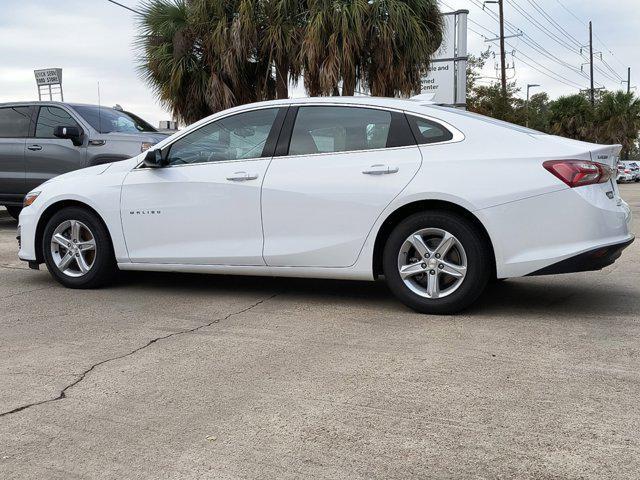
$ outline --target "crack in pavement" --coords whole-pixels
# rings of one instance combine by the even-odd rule
[[[57,401],[66,398],[67,391],[77,385],[85,379],[88,374],[98,367],[107,363],[134,355],[161,340],[167,339],[172,337],[194,332],[221,322],[233,317],[244,313],[276,297],[277,293],[256,302],[240,310],[232,312],[223,317],[218,318],[208,323],[200,325],[196,327],[175,332],[155,338],[149,341],[144,345],[133,350],[125,354],[120,355],[103,360],[92,365],[81,373],[75,380],[67,385],[62,389],[57,397],[39,401],[24,405],[5,412],[0,413],[0,417],[7,416],[27,409],[36,406]]]

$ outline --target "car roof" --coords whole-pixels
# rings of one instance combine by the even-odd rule
[[[356,104],[366,106],[371,106],[392,108],[409,110],[413,110],[417,107],[432,105],[432,103],[419,98],[415,100],[390,97],[384,97],[366,96],[334,96],[312,97],[301,97],[275,100],[271,100],[246,104],[238,107],[250,108],[260,106],[271,106],[317,104],[340,104],[351,105]]]
[[[96,107],[107,108],[112,109],[112,107],[106,106],[101,106],[93,104],[88,104],[72,102],[50,101],[24,101],[8,102],[0,103],[0,107],[17,106],[26,106],[49,105],[57,105],[74,107],[81,106]]]

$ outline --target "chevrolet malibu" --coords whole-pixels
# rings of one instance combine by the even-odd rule
[[[630,231],[630,208],[620,197],[613,175],[621,147],[590,144],[544,134],[463,111],[410,100],[360,97],[291,99],[246,105],[215,114],[164,140],[152,150],[128,160],[64,174],[45,183],[28,194],[19,221],[20,258],[36,269],[44,262],[54,279],[70,288],[94,288],[109,282],[118,270],[136,270],[373,280],[383,277],[392,293],[407,306],[424,313],[454,313],[474,303],[491,279],[597,270],[613,263],[634,238]]]

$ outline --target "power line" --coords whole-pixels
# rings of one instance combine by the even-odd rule
[[[613,52],[604,42],[599,36],[598,34],[594,32],[594,36],[599,42],[608,52],[622,67],[626,68],[625,64],[616,56]],[[577,16],[574,12],[564,5],[564,3],[560,0],[556,0],[557,3],[584,27],[587,25],[587,22]]]
[[[543,65],[537,62],[523,52],[520,52],[524,57],[529,59],[532,63],[530,63],[518,57],[518,61],[519,61],[526,65],[537,72],[549,78],[572,88],[583,89],[584,87],[579,84],[556,73],[551,70]],[[470,29],[474,33],[483,39],[487,37],[474,30]],[[539,68],[532,64],[533,63],[538,64],[540,68]],[[512,48],[515,48],[510,44],[508,45]],[[541,68],[546,70],[548,71],[541,70]],[[495,79],[498,80],[497,76]],[[481,27],[486,29],[486,27]]]
[[[139,15],[143,15],[141,11],[135,10],[135,9],[120,3],[114,0],[106,0],[109,2],[116,5],[128,10]]]
[[[536,0],[527,0],[529,4],[531,4],[541,15],[544,18],[557,30],[568,39],[573,42],[579,47],[581,46],[581,42],[572,35],[557,22],[538,4]]]
[[[505,21],[511,33],[516,33],[522,36],[523,43],[537,53],[549,58],[551,60],[560,65],[585,78],[589,78],[581,69],[569,64],[552,53],[511,22]],[[497,20],[497,15],[493,12],[485,10],[479,0],[470,0],[474,6],[480,9],[486,14],[494,20]],[[555,75],[560,77],[569,82],[576,84],[578,83],[554,72]],[[577,51],[569,50],[573,53],[578,53]],[[551,38],[555,40],[555,36]]]

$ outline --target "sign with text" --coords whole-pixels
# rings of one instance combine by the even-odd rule
[[[62,83],[62,68],[52,68],[46,69],[34,70],[35,79],[38,86],[45,85],[54,85]]]
[[[439,49],[435,52],[426,76],[422,78],[421,94],[430,94],[433,102],[440,104],[464,107],[466,103],[466,76],[467,54],[467,10],[459,10],[459,11],[442,14],[444,26],[443,39]]]
[[[430,65],[427,76],[422,79],[422,88],[421,93],[426,93],[433,94],[433,101],[437,103],[448,104],[455,104],[455,91],[454,87],[455,81],[455,66],[453,61],[450,62],[434,62]]]

